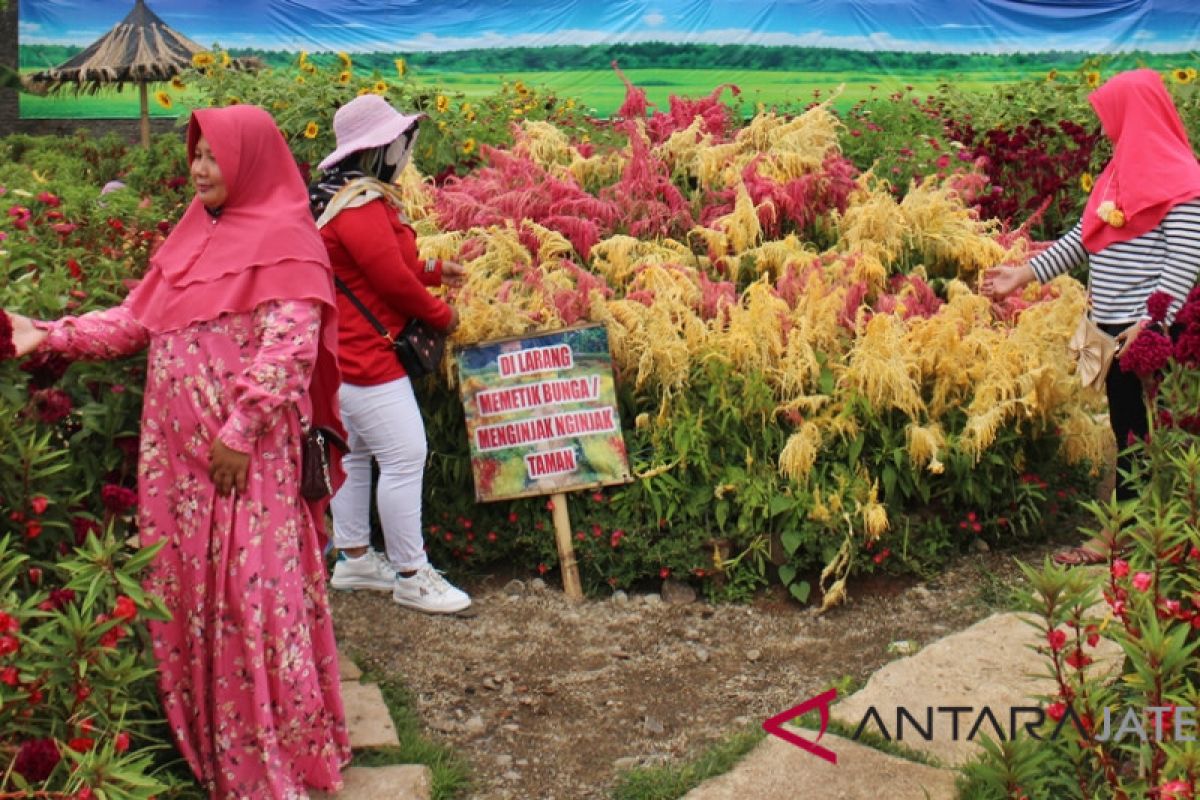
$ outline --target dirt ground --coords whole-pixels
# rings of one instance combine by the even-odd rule
[[[570,604],[556,583],[489,576],[463,585],[475,598],[471,616],[433,617],[400,609],[383,593],[332,593],[340,648],[372,674],[398,677],[416,696],[417,709],[431,737],[450,744],[471,762],[475,784],[470,797],[480,800],[586,800],[609,797],[618,772],[635,766],[668,763],[694,756],[710,744],[791,707],[835,683],[858,685],[908,643],[923,645],[1007,607],[1008,591],[1020,578],[1014,559],[1040,563],[1051,544],[1000,553],[974,553],[960,558],[934,581],[878,577],[851,587],[850,603],[820,616],[771,592],[749,605],[711,605],[701,599],[688,603],[665,603],[659,594],[634,594]]]

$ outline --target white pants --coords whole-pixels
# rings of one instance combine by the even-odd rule
[[[331,508],[334,520],[334,545],[340,549],[367,547],[370,541],[371,459],[378,461],[380,473],[376,497],[388,558],[398,571],[417,570],[428,563],[424,547],[421,516],[422,486],[427,450],[423,422],[409,377],[376,386],[360,386],[342,383],[339,393],[342,419],[347,430],[350,452],[342,459],[348,478],[332,499]]]

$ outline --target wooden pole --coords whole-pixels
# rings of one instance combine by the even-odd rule
[[[144,148],[148,148],[150,144],[150,128],[149,115],[148,92],[147,84],[143,79],[138,82],[139,91],[140,109],[140,123],[141,143]]]
[[[576,558],[574,552],[566,495],[560,492],[551,496],[553,508],[552,512],[555,530],[555,537],[558,550],[564,593],[569,600],[577,602],[583,600],[583,596]]]

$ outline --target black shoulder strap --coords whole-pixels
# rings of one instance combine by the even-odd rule
[[[354,294],[344,282],[335,274],[334,279],[337,289],[344,293],[371,325],[387,340],[392,341],[393,337],[386,328],[367,308]]]

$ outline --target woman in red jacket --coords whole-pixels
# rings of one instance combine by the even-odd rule
[[[390,591],[396,603],[428,613],[455,613],[470,606],[470,596],[446,581],[428,562],[424,549],[421,513],[422,485],[427,449],[424,426],[412,385],[389,343],[364,316],[342,290],[338,290],[339,356],[344,380],[338,396],[351,450],[343,462],[348,479],[333,498],[334,542],[340,553],[330,582],[334,589]],[[333,117],[338,147],[318,166],[324,175],[310,190],[310,201],[336,276],[388,331],[397,332],[413,317],[450,332],[458,322],[455,310],[425,287],[462,282],[462,266],[449,262],[419,260],[415,232],[404,216],[393,182],[408,162],[416,139],[420,115],[402,115],[379,96],[367,93],[344,105]],[[377,461],[380,472],[376,498],[387,551],[385,555],[370,549],[371,458]]]

